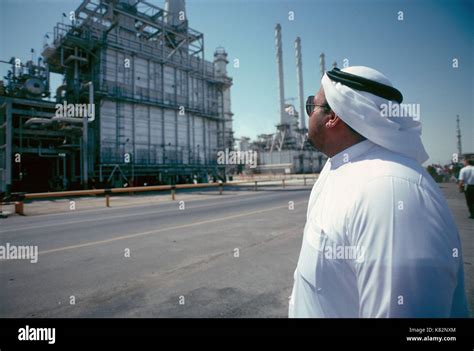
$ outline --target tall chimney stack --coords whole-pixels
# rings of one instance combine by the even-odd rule
[[[321,78],[323,77],[326,71],[325,66],[325,55],[326,54],[322,53],[320,55],[320,70]]]
[[[187,20],[185,6],[185,0],[165,0],[165,4],[164,8],[165,12],[165,17],[164,19],[167,24],[175,26],[180,26],[185,22],[187,25]]]
[[[305,120],[305,106],[304,99],[303,82],[302,65],[301,42],[300,37],[297,37],[295,43],[295,48],[297,76],[297,80],[300,110],[299,108],[299,129],[306,129]]]
[[[275,29],[276,51],[277,70],[278,76],[279,103],[280,107],[280,124],[284,124],[286,119],[285,116],[285,110],[284,87],[283,67],[282,52],[282,45],[281,32],[281,28],[280,24],[277,24]]]

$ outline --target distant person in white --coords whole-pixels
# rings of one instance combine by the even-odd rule
[[[464,161],[465,166],[460,170],[459,177],[459,190],[465,194],[466,201],[470,214],[469,218],[474,219],[474,160],[470,159],[469,161],[467,158]]]
[[[384,103],[400,104],[403,97],[383,74],[371,68],[359,66],[327,72],[322,79],[322,86],[315,97],[309,97],[306,105],[309,116],[309,139],[314,146],[329,157],[310,196],[302,246],[294,278],[294,284],[289,306],[289,317],[468,317],[467,305],[464,284],[463,260],[459,235],[448,206],[438,186],[420,164],[428,158],[420,139],[421,125],[414,118],[382,116],[380,112]]]

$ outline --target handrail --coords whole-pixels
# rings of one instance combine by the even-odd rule
[[[46,198],[67,197],[97,195],[120,193],[142,192],[155,191],[162,191],[176,189],[209,188],[207,187],[230,186],[239,184],[260,182],[270,182],[280,180],[301,180],[315,178],[314,177],[288,178],[252,179],[227,182],[208,183],[188,184],[165,185],[153,186],[131,187],[120,188],[100,189],[66,191],[56,192],[34,193],[30,193],[24,194],[24,199],[29,200]]]
[[[38,193],[16,194],[18,198],[16,201],[12,201],[15,205],[15,212],[24,216],[24,200],[30,200],[51,198],[64,197],[70,197],[96,195],[105,195],[106,203],[106,207],[110,207],[110,195],[121,193],[130,193],[171,190],[172,199],[175,200],[176,190],[179,189],[185,189],[204,188],[219,187],[219,194],[222,194],[224,186],[230,186],[242,184],[251,184],[256,192],[258,183],[281,181],[284,189],[285,187],[285,180],[304,180],[304,185],[306,185],[306,180],[311,179],[316,179],[318,175],[310,175],[312,176],[294,177],[287,177],[264,179],[256,179],[240,180],[228,182],[223,182],[221,181],[214,183],[183,184],[150,186],[100,189],[81,190],[52,192]],[[0,206],[2,203],[0,200]]]
[[[24,194],[24,199],[39,199],[44,198],[65,197],[69,197],[85,195],[96,195],[105,194],[105,189],[92,189],[91,190],[87,190],[65,191],[57,192],[35,193]]]

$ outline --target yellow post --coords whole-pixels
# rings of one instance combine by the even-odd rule
[[[105,198],[106,196],[106,207],[110,207],[110,198],[109,194],[106,194]]]
[[[175,189],[171,189],[172,200],[175,200]]]
[[[223,191],[223,184],[221,180],[219,183],[219,195],[222,195]]]
[[[19,201],[15,202],[15,213],[19,214],[20,215],[25,215],[24,212],[24,206],[23,202]]]

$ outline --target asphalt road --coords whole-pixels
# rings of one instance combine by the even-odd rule
[[[304,226],[307,203],[311,186],[298,188],[266,190],[232,195],[217,195],[212,199],[185,201],[184,206],[179,201],[123,208],[108,208],[29,217],[14,216],[1,221],[0,245],[37,245],[39,253],[37,264],[24,260],[0,260],[0,317],[285,317]],[[289,201],[294,202],[294,210],[289,210]]]
[[[257,191],[228,192],[221,195],[209,193],[194,197],[184,203],[168,201],[123,207],[101,208],[25,217],[15,216],[0,220],[0,245],[38,245],[39,255],[37,264],[24,260],[0,260],[0,317],[286,317],[288,304],[305,221],[307,203],[311,187],[292,186],[287,188],[271,187]],[[459,229],[463,247],[466,287],[470,308],[474,311],[474,220],[466,218],[468,214],[463,195],[458,193],[454,184],[441,184],[442,188]],[[289,201],[294,202],[294,210],[289,209]]]

